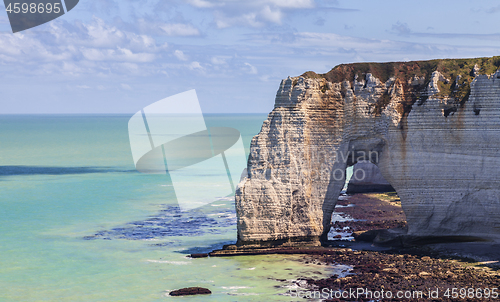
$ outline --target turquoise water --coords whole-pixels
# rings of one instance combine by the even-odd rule
[[[132,158],[128,138],[127,125],[130,115],[70,116],[44,115],[40,116],[0,116],[0,301],[162,301],[166,300],[201,301],[289,301],[290,297],[284,296],[291,281],[283,282],[275,279],[293,280],[300,276],[317,276],[328,273],[328,268],[301,264],[292,256],[252,256],[225,258],[190,259],[186,255],[192,252],[205,252],[236,241],[234,199],[228,198],[189,212],[178,213],[172,189],[164,175],[149,175],[136,172]],[[252,136],[258,133],[266,115],[210,115],[206,117],[207,126],[227,126],[240,130],[247,150]],[[212,296],[188,297],[169,297],[168,291],[189,286],[202,286],[212,290]],[[192,183],[195,189],[203,184]]]

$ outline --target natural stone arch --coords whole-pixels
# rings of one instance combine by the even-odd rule
[[[345,179],[347,168],[354,165],[359,161],[366,161],[378,165],[380,158],[380,156],[383,151],[385,143],[385,139],[374,137],[369,137],[365,138],[357,138],[352,140],[347,143],[348,147],[346,151],[337,151],[336,160],[340,162],[340,166],[336,166],[329,181],[322,208],[323,212],[323,232],[321,236],[322,241],[327,241],[327,235],[330,229],[331,219],[332,215],[335,210],[336,203],[341,192],[345,184]],[[340,179],[333,175],[338,171],[343,171],[344,178]]]
[[[499,237],[500,221],[499,167],[500,127],[497,121],[500,116],[500,70],[490,76],[474,74],[471,82],[463,82],[471,70],[454,80],[438,71],[440,65],[424,74],[387,75],[380,79],[369,73],[353,76],[353,71],[363,67],[353,64],[351,69],[342,65],[345,70],[335,76],[290,78],[283,80],[277,94],[275,107],[264,124],[260,133],[252,141],[248,167],[248,176],[240,185],[236,195],[236,207],[238,219],[238,240],[240,244],[271,242],[301,241],[318,242],[319,237],[324,236],[338,197],[344,183],[333,178],[332,173],[338,169],[345,171],[347,163],[335,161],[325,154],[346,154],[350,150],[379,150],[378,166],[383,176],[396,190],[407,218],[409,236],[466,236]],[[369,68],[377,72],[391,66],[400,70],[435,65],[425,62],[389,63],[397,65],[368,64]],[[472,210],[477,200],[485,200],[476,212],[468,214],[462,219],[459,214]],[[439,87],[451,90],[442,93]],[[469,66],[468,60],[460,66]],[[487,61],[481,61],[485,69]]]

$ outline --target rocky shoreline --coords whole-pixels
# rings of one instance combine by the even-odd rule
[[[483,295],[482,300],[489,301],[483,296],[488,292],[493,301],[493,292],[500,292],[500,268],[489,262],[475,262],[475,260],[446,255],[424,248],[416,248],[380,251],[354,250],[350,248],[328,247],[288,247],[257,249],[233,248],[229,245],[229,249],[211,252],[206,256],[219,257],[246,255],[279,254],[304,254],[300,261],[306,264],[314,264],[334,267],[338,265],[351,266],[352,270],[340,276],[336,274],[321,279],[300,278],[294,282],[300,290],[285,293],[291,295],[301,293],[302,298],[313,297],[314,293],[338,293],[357,291],[361,289],[365,292],[386,292],[383,301],[478,301],[477,296],[472,298],[466,295],[460,298],[460,290],[467,292],[473,289],[474,295]],[[354,297],[344,296],[336,298],[335,294],[331,294],[325,301],[382,301],[371,297],[362,295]],[[396,298],[397,293],[415,296],[408,298]],[[387,297],[389,291],[393,295],[392,299]],[[453,297],[455,290],[459,297]],[[285,284],[290,280],[282,280]]]
[[[304,279],[312,291],[316,290],[322,292],[326,289],[330,292],[349,291],[361,289],[365,292],[378,292],[385,291],[386,295],[383,301],[478,301],[479,291],[484,297],[485,291],[492,291],[499,286],[500,278],[499,272],[487,268],[456,260],[443,258],[442,256],[422,256],[426,254],[408,253],[340,250],[335,253],[319,256],[306,256],[303,261],[307,263],[321,262],[328,265],[337,264],[351,265],[353,268],[346,277],[341,277],[334,275],[327,278],[315,280],[311,279]],[[373,296],[360,295],[355,298],[347,297],[328,299],[325,301],[374,301]],[[470,294],[460,298],[460,289],[465,289],[468,294],[469,289],[474,289],[474,296]],[[457,289],[459,297],[453,297],[453,288]],[[396,298],[398,292],[402,293],[402,298]],[[388,291],[393,297],[389,298]]]
[[[370,194],[358,194],[338,200],[337,215],[353,218],[348,221],[332,223],[334,229],[352,232],[355,239],[346,240],[341,238],[324,243],[322,247],[290,247],[284,246],[264,248],[250,248],[242,246],[230,245],[207,254],[192,254],[193,258],[210,256],[215,257],[269,254],[304,254],[302,260],[305,264],[336,265],[347,265],[353,268],[345,276],[334,275],[320,279],[300,278],[296,284],[301,287],[303,296],[321,293],[341,293],[360,289],[373,293],[382,291],[395,295],[399,292],[403,294],[410,293],[417,295],[410,298],[384,297],[383,301],[477,301],[479,295],[483,295],[482,301],[487,290],[491,296],[500,283],[500,273],[498,263],[500,256],[500,250],[496,244],[491,242],[460,242],[453,240],[447,243],[438,241],[426,240],[407,246],[402,245],[378,247],[372,244],[373,235],[391,231],[390,228],[396,228],[397,232],[404,232],[406,225],[404,214],[401,209],[399,198],[395,193],[374,193]],[[324,301],[374,301],[373,297],[365,296],[336,297],[332,295]],[[466,296],[460,296],[465,290]],[[475,294],[469,294],[473,289]]]

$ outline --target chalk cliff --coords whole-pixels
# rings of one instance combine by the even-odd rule
[[[248,163],[248,176],[240,184],[236,194],[236,207],[238,219],[238,244],[284,243],[297,241],[317,244],[329,231],[332,212],[345,181],[345,168],[359,161],[368,159],[377,164],[383,176],[395,189],[400,197],[409,227],[408,234],[419,236],[461,235],[468,236],[495,237],[500,234],[500,91],[500,57],[487,58],[384,63],[360,63],[339,65],[326,74],[319,75],[312,72],[283,80],[277,92],[275,106],[258,135],[253,138]]]

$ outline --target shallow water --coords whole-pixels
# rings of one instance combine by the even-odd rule
[[[301,264],[298,256],[273,255],[218,258],[190,259],[185,255],[195,252],[206,252],[236,241],[234,199],[230,196],[190,212],[179,212],[172,189],[165,175],[148,175],[135,172],[128,140],[127,125],[129,116],[122,115],[110,116],[55,116],[0,116],[0,280],[0,301],[159,301],[175,299],[168,296],[168,291],[189,286],[208,287],[213,292],[212,296],[176,298],[188,301],[289,301],[290,297],[283,295],[298,277],[314,277],[331,274],[334,267]],[[265,115],[213,115],[205,117],[209,126],[226,126],[240,129],[247,151],[252,136],[258,133]],[[203,184],[193,183],[193,189]]]

